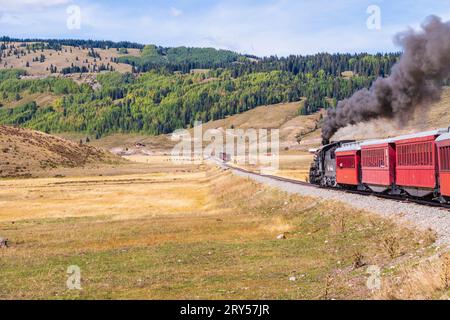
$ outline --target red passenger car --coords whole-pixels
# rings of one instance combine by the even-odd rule
[[[447,198],[450,198],[450,133],[446,133],[437,138],[436,142],[438,150],[439,167],[440,189],[441,195]]]
[[[340,148],[336,149],[335,153],[336,157],[336,180],[338,184],[343,185],[351,185],[356,186],[360,185],[360,169],[361,148],[359,143],[351,143],[349,144],[345,144]]]
[[[437,185],[438,165],[436,145],[435,141],[438,136],[449,131],[445,129],[438,130],[403,136],[396,138],[396,157],[397,161],[396,166],[396,184],[412,196],[424,197],[436,191]]]
[[[393,139],[385,139],[387,140],[368,141],[361,144],[361,161],[362,183],[364,184],[372,190],[376,192],[384,192],[395,183],[395,174],[396,160],[395,143]]]

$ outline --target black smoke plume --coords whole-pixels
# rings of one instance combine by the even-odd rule
[[[422,25],[422,30],[418,32],[411,30],[396,35],[395,42],[403,47],[403,53],[400,59],[392,68],[390,76],[386,78],[378,78],[369,89],[362,89],[349,98],[338,102],[337,107],[329,110],[324,122],[322,136],[324,143],[328,142],[339,128],[377,118],[395,119],[400,124],[406,124],[413,116],[415,111],[419,109],[426,111],[430,103],[440,100],[443,82],[450,74],[450,22],[443,22],[437,16],[429,16]]]

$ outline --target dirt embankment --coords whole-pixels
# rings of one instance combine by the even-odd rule
[[[118,162],[123,161],[119,158],[101,149],[73,142],[37,131],[0,125],[0,177],[29,177],[36,173],[60,167],[72,168],[85,166],[94,164]]]

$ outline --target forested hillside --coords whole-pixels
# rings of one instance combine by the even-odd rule
[[[130,73],[122,74],[115,72],[98,75],[97,79],[101,87],[96,90],[87,85],[79,85],[68,79],[59,78],[33,79],[25,80],[17,78],[21,71],[0,71],[0,103],[4,105],[0,110],[0,123],[24,126],[48,132],[79,131],[86,132],[98,136],[113,132],[143,132],[151,134],[169,133],[178,128],[192,126],[195,120],[207,121],[220,119],[230,115],[249,110],[257,106],[286,102],[298,101],[302,96],[310,96],[317,92],[326,96],[347,96],[357,88],[369,85],[371,79],[357,76],[349,78],[326,76],[323,72],[315,76],[308,74],[294,74],[284,71],[259,72],[246,74],[236,78],[232,77],[229,69],[212,70],[207,74],[174,74],[163,71],[151,71],[139,76]],[[50,106],[38,106],[35,102],[27,103],[11,109],[6,106],[15,100],[20,100],[23,95],[48,92],[60,97]],[[305,114],[307,110],[303,109],[298,112]],[[339,88],[338,92],[333,91]]]
[[[0,37],[0,42],[8,43],[13,42],[19,42],[29,44],[38,43],[45,44],[45,47],[51,49],[56,50],[60,50],[62,46],[66,46],[92,48],[98,48],[102,49],[111,48],[123,48],[127,49],[131,48],[138,49],[142,49],[144,45],[136,43],[125,41],[118,42],[98,40],[90,40],[68,39],[27,39],[13,38],[5,36]]]
[[[151,134],[169,133],[178,128],[192,127],[196,119],[204,122],[220,119],[264,105],[305,100],[298,114],[310,114],[320,109],[334,106],[338,100],[348,97],[357,90],[369,86],[378,77],[388,75],[401,53],[372,55],[366,54],[319,54],[307,56],[271,57],[261,58],[244,56],[230,51],[204,48],[165,48],[151,45],[145,46],[127,42],[115,43],[106,41],[76,40],[47,40],[43,42],[36,40],[21,40],[28,50],[58,50],[58,55],[71,50],[71,45],[88,50],[89,57],[95,62],[97,52],[101,50],[114,50],[119,58],[111,58],[111,63],[132,64],[132,72],[115,72],[95,70],[95,83],[76,82],[76,73],[69,78],[59,75],[78,71],[75,64],[68,70],[63,69],[51,77],[25,77],[29,70],[12,69],[8,67],[0,71],[0,124],[18,125],[48,132],[84,132],[96,137],[115,132],[137,132]],[[6,55],[2,48],[12,49],[4,43],[0,49],[0,59]],[[42,99],[46,94],[51,95],[51,99]],[[128,50],[135,50],[131,56]]]
[[[185,47],[169,48],[158,47],[153,45],[146,45],[143,49],[140,57],[133,57],[127,56],[116,58],[115,62],[131,64],[134,68],[134,72],[145,72],[153,69],[164,68],[170,71],[180,71],[186,73],[193,69],[204,69],[219,68],[228,66],[232,63],[245,58],[234,52],[226,50],[218,50],[211,48],[189,48]]]

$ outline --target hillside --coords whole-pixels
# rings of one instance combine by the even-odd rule
[[[76,132],[98,137],[118,133],[150,134],[155,135],[166,134],[180,128],[191,128],[196,120],[208,122],[244,112],[260,106],[299,101],[304,96],[305,101],[300,114],[311,114],[335,104],[337,100],[350,96],[354,91],[369,86],[376,77],[386,75],[398,58],[398,54],[320,54],[304,56],[275,57],[261,58],[243,56],[234,52],[209,48],[194,48],[182,47],[172,48],[123,42],[80,40],[23,40],[0,37],[0,108],[7,109],[7,113],[0,109],[0,124],[11,124],[51,133]]]
[[[321,117],[321,113],[305,116],[299,114],[299,110],[303,107],[304,101],[298,102],[284,103],[257,107],[251,110],[222,119],[203,123],[203,133],[207,130],[212,129],[216,129],[224,132],[228,129],[280,129],[280,146],[283,150],[287,149],[292,150],[306,150],[310,147],[298,138],[309,136],[311,132],[315,132]],[[168,153],[175,146],[176,142],[171,141],[171,135],[161,135],[153,136],[137,134],[122,134],[108,135],[99,139],[93,139],[88,143],[91,145],[104,148],[120,154],[161,154]],[[58,135],[71,140],[76,141],[85,137],[81,134],[77,133],[63,133]],[[193,137],[193,128],[189,130]]]
[[[69,46],[47,47],[45,43],[33,42],[0,42],[1,48],[0,69],[24,69],[29,76],[38,77],[44,77],[52,74],[67,73],[79,73],[82,69],[84,73],[94,73],[102,70],[112,70],[120,72],[131,72],[132,68],[131,65],[116,62],[116,59],[121,56],[140,56],[140,49],[127,49],[126,54],[122,54],[118,49],[112,48],[108,49],[104,48],[98,48],[92,49],[87,47],[75,46]],[[75,69],[80,67],[80,71]]]
[[[118,62],[130,64],[134,66],[138,72],[144,72],[159,66],[164,66],[173,71],[189,72],[193,69],[205,69],[223,67],[227,66],[240,60],[246,60],[247,58],[229,50],[217,50],[213,48],[194,48],[182,47],[168,48],[152,45],[146,45],[139,56],[123,56],[117,59]]]
[[[320,54],[308,56],[273,57],[258,59],[251,59],[230,51],[207,48],[168,48],[152,45],[145,46],[131,43],[115,43],[107,41],[61,40],[25,40],[0,38],[0,124],[13,125],[55,134],[69,133],[98,139],[102,137],[120,134],[140,136],[168,134],[179,128],[192,128],[195,121],[201,121],[217,128],[240,127],[259,127],[259,120],[268,127],[281,129],[282,149],[296,149],[300,143],[303,150],[320,144],[316,112],[322,107],[331,107],[337,100],[347,97],[360,88],[367,87],[378,76],[385,76],[398,58],[398,54],[369,55],[365,54]],[[335,139],[346,138],[356,132],[362,137],[388,135],[399,130],[393,124],[375,123],[341,130]],[[281,110],[271,108],[259,115],[246,112],[258,107],[278,104],[293,103],[301,99],[303,103],[298,105],[295,115],[313,115],[309,117],[285,116],[286,108],[274,117],[280,117],[280,122],[271,122],[272,114]],[[386,133],[378,132],[375,128],[382,124]],[[420,124],[414,123],[414,128],[427,126],[421,119]],[[427,127],[433,127],[435,122],[431,118]],[[159,144],[166,139],[157,139]],[[232,118],[241,114],[246,114],[241,117]],[[436,117],[442,121],[446,117]]]
[[[26,70],[28,75],[36,77],[41,77],[60,73],[64,74],[97,73],[102,71],[135,72],[142,72],[161,67],[166,67],[171,70],[189,72],[193,69],[208,69],[228,66],[233,63],[248,59],[240,54],[226,50],[217,50],[213,48],[200,48],[178,47],[169,48],[153,45],[145,46],[127,42],[119,43],[107,41],[63,40],[28,40],[0,38],[0,69],[9,69],[14,68]]]
[[[219,69],[206,74],[172,74],[162,71],[151,71],[139,76],[114,72],[97,75],[99,86],[94,89],[85,85],[79,85],[68,79],[59,79],[52,77],[30,80],[18,79],[22,71],[10,71],[0,70],[0,93],[0,103],[8,109],[12,104],[19,105],[11,110],[0,110],[0,123],[18,125],[46,132],[81,132],[98,137],[117,132],[154,134],[170,133],[179,128],[193,127],[195,120],[207,122],[250,110],[258,106],[297,101],[302,97],[299,82],[305,80],[282,72],[276,71],[265,73],[256,73],[234,78],[229,71]],[[54,104],[27,106],[20,99],[33,93],[49,93],[60,97]]]
[[[237,129],[262,128],[275,128],[280,129],[280,146],[282,151],[303,151],[320,146],[321,140],[320,120],[326,113],[324,111],[310,115],[298,115],[298,110],[302,109],[305,100],[298,102],[261,106],[245,112],[227,117],[224,119],[207,122],[203,124],[203,130],[214,129],[224,130],[233,128]],[[450,126],[450,87],[446,87],[441,101],[429,107],[429,112],[425,118],[422,114],[405,127],[399,127],[391,121],[383,120],[377,120],[342,129],[335,135],[334,140],[347,139],[372,139],[392,136],[442,127]],[[160,154],[169,152],[176,143],[170,140],[170,135],[160,135],[152,136],[133,133],[128,134],[118,133],[104,136],[99,139],[91,139],[90,145],[100,147],[120,153]],[[84,133],[60,133],[59,135],[70,140],[77,141],[86,137]]]
[[[57,137],[36,131],[0,125],[0,177],[28,177],[40,172],[62,167],[67,168],[83,167],[89,165],[121,162],[122,160],[100,149],[85,145],[82,145]]]
[[[213,121],[203,124],[203,130],[214,129],[224,130],[233,128],[236,129],[279,129],[280,147],[283,150],[306,150],[306,145],[302,140],[317,130],[322,113],[320,112],[310,115],[299,115],[299,110],[303,110],[305,103],[304,99],[299,102],[285,103],[262,106],[246,112],[228,117],[225,119]]]
[[[327,113],[324,111],[310,115],[298,115],[298,110],[302,109],[305,100],[298,102],[262,106],[219,120],[211,121],[203,124],[203,130],[214,129],[224,130],[232,128],[238,129],[261,128],[275,128],[280,129],[280,146],[282,150],[303,151],[320,146],[321,138],[320,119]],[[403,127],[399,126],[394,122],[382,119],[343,128],[334,136],[333,140],[352,139],[358,140],[382,138],[415,132],[450,126],[450,87],[445,87],[441,101],[428,107],[429,112],[416,115],[415,120]],[[99,146],[123,152],[127,147],[129,153],[165,153],[176,144],[170,140],[170,135],[149,136],[136,134],[112,134],[91,142],[92,145]],[[80,134],[62,134],[66,137],[76,141],[84,136]],[[136,151],[135,145],[141,145]]]

